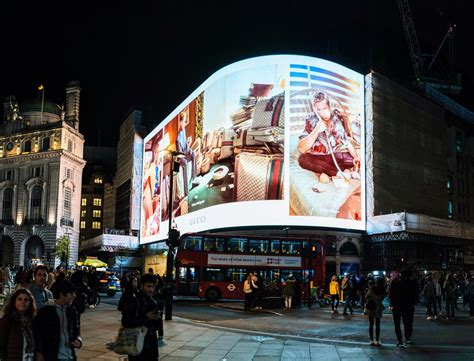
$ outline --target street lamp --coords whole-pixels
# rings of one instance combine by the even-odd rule
[[[174,187],[173,185],[174,181],[174,172],[178,173],[180,169],[180,164],[179,160],[184,154],[174,151],[171,152],[170,171],[170,179],[168,213],[168,239],[166,242],[169,248],[167,256],[166,281],[165,304],[165,320],[172,320],[173,287],[174,249],[179,245],[180,231],[176,228],[172,228],[174,199],[173,195]]]

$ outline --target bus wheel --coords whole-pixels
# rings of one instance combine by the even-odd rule
[[[214,288],[209,288],[206,292],[206,296],[205,294],[206,300],[207,300],[211,302],[215,302],[219,300],[221,296],[221,293],[218,288],[212,287]]]

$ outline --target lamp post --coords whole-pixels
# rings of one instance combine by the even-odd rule
[[[180,163],[175,159],[181,155],[181,153],[175,152],[171,152],[170,171],[169,203],[168,206],[168,239],[166,243],[169,247],[167,257],[166,280],[165,305],[165,320],[172,320],[173,287],[174,249],[178,244],[180,234],[178,229],[172,227],[173,219],[173,207],[174,199],[173,195],[174,187],[174,172],[179,173]]]

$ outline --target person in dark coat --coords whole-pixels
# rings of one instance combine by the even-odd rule
[[[255,309],[260,310],[262,309],[264,301],[264,284],[263,279],[261,275],[255,274],[255,279],[256,277],[255,283],[254,281],[256,288],[254,289],[255,295]]]
[[[33,331],[32,321],[36,313],[36,307],[34,298],[29,290],[23,289],[18,289],[11,297],[5,309],[4,315],[0,322],[0,359],[3,361],[34,361],[35,343]]]
[[[353,314],[352,303],[355,297],[355,295],[357,291],[356,289],[355,278],[354,276],[349,276],[349,277],[345,284],[343,289],[345,298],[346,298],[343,313],[343,315],[348,315],[347,310],[348,308],[350,312],[352,314]]]
[[[386,295],[384,285],[384,281],[382,278],[378,278],[374,283],[370,283],[369,289],[365,297],[366,301],[365,307],[365,311],[368,317],[369,321],[369,329],[370,345],[377,346],[381,346],[380,339],[380,324],[383,311],[385,308],[383,305],[383,301]],[[374,322],[375,324],[375,339],[374,341],[373,332]]]
[[[35,338],[37,361],[76,360],[75,348],[82,348],[82,340],[80,334],[79,314],[72,304],[76,296],[76,288],[70,281],[64,280],[58,287],[59,296],[55,301],[55,305],[47,305],[40,309],[36,317],[33,322]]]
[[[158,341],[156,333],[158,326],[159,315],[157,303],[153,300],[152,296],[154,292],[156,284],[156,277],[152,274],[144,274],[140,279],[141,288],[140,292],[129,300],[122,312],[122,326],[128,328],[133,328],[143,326],[147,328],[142,352],[137,356],[128,356],[129,361],[149,361],[158,360]]]
[[[87,274],[87,282],[90,291],[88,295],[89,299],[88,301],[90,309],[91,308],[95,308],[95,306],[97,302],[97,298],[99,283],[99,276],[95,268],[92,268]]]
[[[397,346],[402,347],[413,342],[411,340],[413,329],[413,324],[415,308],[418,297],[418,289],[417,282],[412,279],[410,270],[403,270],[401,273],[401,279],[397,276],[391,281],[388,290],[389,304],[392,311],[396,336],[398,341]],[[404,327],[404,333],[405,339],[404,341],[401,329],[401,321],[403,321]]]

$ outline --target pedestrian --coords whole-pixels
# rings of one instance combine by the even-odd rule
[[[158,360],[158,341],[156,333],[158,326],[159,314],[158,305],[152,298],[156,285],[156,279],[154,275],[149,273],[143,275],[140,280],[141,290],[129,300],[122,312],[122,326],[126,328],[134,328],[144,326],[148,329],[145,338],[142,351],[138,356],[128,356],[129,361],[149,361]]]
[[[6,306],[3,318],[0,321],[0,359],[3,361],[34,361],[35,342],[33,330],[32,321],[36,314],[36,310],[35,301],[30,291],[26,289],[20,289],[14,292]]]
[[[48,268],[43,265],[39,265],[34,269],[33,274],[33,281],[28,288],[35,300],[37,311],[43,307],[47,304],[54,302],[52,292],[46,288],[46,284],[48,279]]]
[[[88,296],[89,298],[88,302],[89,304],[89,308],[94,308],[97,303],[97,299],[99,283],[99,276],[96,270],[97,269],[93,267],[87,274],[87,283],[89,287],[89,292]]]
[[[470,318],[474,318],[474,279],[469,273],[467,276],[467,281],[465,289],[465,293],[467,297],[470,311]]]
[[[71,276],[69,280],[75,286],[76,290],[76,296],[73,301],[73,305],[78,312],[79,316],[85,311],[86,303],[87,298],[90,291],[88,286],[86,283],[85,274],[83,270],[77,269]]]
[[[131,275],[128,281],[124,286],[124,288],[121,296],[119,301],[117,309],[122,312],[125,308],[129,301],[135,297],[139,291],[139,282],[137,278]]]
[[[55,281],[51,286],[50,291],[52,292],[54,300],[55,298],[56,300],[59,296],[58,289],[59,291],[59,285],[65,280],[65,276],[66,276],[64,272],[61,272],[56,275],[56,277]]]
[[[289,275],[283,285],[283,292],[285,305],[285,309],[291,309],[292,307],[292,298],[294,297],[295,291],[295,280],[292,274],[289,274]]]
[[[254,281],[255,287],[255,291],[254,289],[255,295],[255,309],[260,310],[262,309],[264,300],[264,284],[262,276],[255,274],[255,283]]]
[[[453,276],[449,274],[446,279],[444,285],[446,305],[446,315],[448,320],[454,319],[455,315],[456,292],[456,283]]]
[[[377,278],[376,281],[369,286],[369,289],[365,297],[366,299],[365,309],[368,316],[369,322],[369,329],[370,345],[375,346],[381,346],[380,339],[380,325],[382,313],[385,308],[382,304],[386,294],[384,284],[384,280],[381,278]],[[374,322],[375,324],[375,340],[374,337],[373,332]]]
[[[249,310],[251,309],[252,301],[252,292],[253,294],[252,285],[252,278],[253,274],[249,273],[246,280],[245,279],[243,288],[245,300],[244,301],[244,310]]]
[[[352,303],[355,297],[356,288],[355,283],[355,278],[350,276],[344,285],[345,288],[343,289],[345,298],[345,304],[343,312],[343,315],[348,315],[347,310],[349,308],[350,313],[353,314]]]
[[[37,361],[64,360],[76,360],[75,349],[82,347],[82,340],[80,334],[80,325],[78,312],[72,304],[76,296],[76,289],[73,283],[67,280],[63,280],[58,286],[58,297],[53,305],[47,305],[38,311],[37,315],[33,322],[34,327]]]
[[[26,271],[25,270],[23,266],[19,266],[18,270],[15,277],[15,281],[17,288],[25,288],[27,284],[28,284],[30,280],[28,278],[28,272]]]
[[[153,297],[158,306],[159,313],[158,326],[158,341],[162,341],[164,337],[163,316],[164,307],[165,299],[165,285],[163,280],[159,273],[155,274],[156,280],[156,285]]]
[[[436,287],[431,276],[427,277],[427,282],[424,286],[423,290],[423,294],[425,301],[427,310],[428,320],[435,320],[437,319],[437,315],[436,292]]]
[[[435,302],[440,315],[441,315],[442,311],[442,287],[438,279],[434,279],[435,291],[436,291]]]
[[[329,290],[331,298],[331,302],[332,312],[334,314],[338,312],[337,310],[339,303],[339,299],[340,291],[339,284],[337,280],[337,276],[333,275],[329,286]]]
[[[405,347],[406,344],[411,344],[412,342],[413,325],[415,306],[418,296],[418,287],[416,282],[411,277],[411,270],[403,270],[401,273],[401,278],[396,274],[389,285],[388,290],[389,304],[392,311],[393,318],[398,347]],[[404,339],[401,329],[401,321],[403,321],[404,329]]]
[[[365,304],[365,295],[366,291],[367,281],[364,275],[361,275],[358,284],[358,291],[360,298],[359,300],[359,304],[362,308]]]

